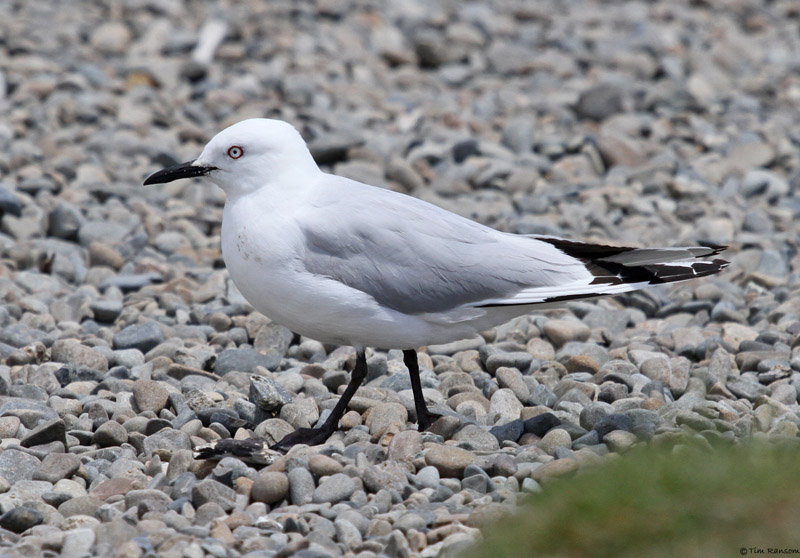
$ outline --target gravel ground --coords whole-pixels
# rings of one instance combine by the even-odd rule
[[[707,447],[752,438],[797,440],[800,429],[800,263],[796,220],[800,217],[800,9],[794,0],[701,2],[500,1],[488,3],[347,0],[207,2],[182,0],[11,2],[0,5],[0,438],[0,555],[5,556],[235,557],[457,556],[487,522],[506,514],[525,493],[640,444]],[[412,194],[503,230],[643,246],[728,243],[732,265],[720,276],[523,317],[472,340],[424,349],[419,358],[427,397],[452,412],[427,433],[416,432],[408,374],[399,351],[369,352],[370,374],[338,431],[323,447],[297,449],[264,470],[230,457],[217,463],[193,460],[192,448],[224,438],[279,438],[296,427],[313,425],[334,404],[354,362],[355,351],[302,338],[254,312],[232,285],[222,264],[219,241],[223,194],[200,180],[143,189],[141,181],[151,171],[195,157],[214,132],[253,115],[283,118],[301,128],[320,164],[338,174]]]

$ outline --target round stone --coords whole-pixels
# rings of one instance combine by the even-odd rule
[[[162,383],[157,381],[140,379],[135,382],[132,389],[137,408],[142,412],[147,411],[151,411],[157,414],[168,405],[169,399],[169,392]]]
[[[352,478],[342,472],[323,479],[313,494],[312,501],[315,503],[336,503],[347,499],[356,491],[356,486]]]
[[[102,447],[108,447],[119,446],[127,441],[128,437],[128,433],[124,426],[113,420],[108,420],[98,427],[93,436],[92,441]]]
[[[427,465],[436,467],[442,477],[455,477],[460,478],[463,474],[465,468],[469,465],[478,462],[478,458],[471,452],[454,446],[442,445],[429,449],[425,456],[425,461]]]
[[[332,458],[321,454],[315,454],[309,458],[308,464],[310,472],[319,477],[329,476],[343,472],[343,467],[339,462]]]
[[[285,473],[272,471],[265,471],[260,473],[253,483],[250,494],[252,501],[261,502],[271,505],[285,500],[289,495],[289,478]]]

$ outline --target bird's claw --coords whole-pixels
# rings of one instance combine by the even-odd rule
[[[286,452],[294,446],[301,444],[312,446],[318,445],[324,443],[333,432],[328,429],[322,427],[320,428],[299,428],[286,436],[278,442],[273,445],[270,449],[278,451]]]
[[[418,431],[420,432],[428,430],[436,421],[444,415],[436,413],[426,410],[424,413],[418,414],[417,421],[418,427]]]

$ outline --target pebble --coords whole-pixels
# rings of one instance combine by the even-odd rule
[[[517,398],[513,391],[509,389],[502,388],[495,391],[491,398],[488,413],[489,420],[495,424],[503,424],[519,418],[523,405]]]
[[[498,352],[490,355],[485,361],[486,369],[491,373],[496,374],[497,370],[501,368],[515,368],[518,370],[527,370],[533,360],[533,356],[529,353],[524,351],[517,351],[513,352]]]
[[[46,481],[54,484],[63,479],[70,479],[80,468],[81,462],[77,455],[66,453],[63,454],[49,454],[44,457],[39,468],[34,473],[32,479]]]
[[[495,450],[499,448],[499,442],[494,432],[488,430],[484,427],[473,424],[468,424],[452,436],[452,440],[465,443],[471,450],[490,451]]]
[[[578,469],[578,463],[576,460],[568,458],[561,459],[557,459],[541,465],[532,471],[531,478],[539,483],[544,479],[563,476],[572,473]]]
[[[47,444],[54,442],[63,442],[66,446],[66,426],[62,419],[51,419],[41,423],[33,429],[20,441],[20,445],[24,447],[29,447]]]
[[[257,366],[261,366],[269,370],[274,370],[280,362],[280,355],[273,354],[267,355],[260,353],[254,349],[249,348],[225,349],[225,350],[217,356],[216,362],[214,366],[214,371],[217,375],[222,376],[229,372],[233,371],[253,373]]]
[[[315,454],[308,459],[308,467],[309,471],[318,477],[331,476],[342,472],[344,467],[339,462],[332,458],[322,454]]]
[[[565,320],[556,319],[548,320],[544,325],[543,332],[556,348],[560,347],[571,341],[587,341],[591,332],[590,328],[581,322],[576,320]]]
[[[279,412],[283,406],[291,402],[292,400],[291,394],[282,386],[273,379],[261,376],[254,375],[250,377],[250,384],[249,397],[250,401],[262,409],[269,412]]]
[[[590,88],[582,92],[578,100],[576,107],[576,111],[580,117],[601,121],[611,116],[624,110],[624,93],[622,89],[614,84],[606,83],[601,83]]]
[[[159,510],[163,512],[167,509],[170,503],[170,498],[162,491],[154,489],[135,489],[127,492],[124,496],[124,501],[126,509],[135,508],[143,508],[155,511]],[[85,501],[90,502],[90,500]]]
[[[188,435],[182,431],[165,428],[145,438],[141,442],[144,450],[149,456],[159,450],[163,450],[174,453],[179,450],[186,449],[191,449],[192,445]]]
[[[407,430],[396,433],[392,438],[387,449],[387,458],[393,461],[400,462],[412,462],[423,449],[422,433],[414,430]]]
[[[380,436],[393,424],[399,424],[404,426],[408,418],[408,413],[405,407],[398,403],[380,403],[369,409],[366,419],[366,425],[369,429],[370,434],[375,438]]]
[[[547,432],[561,424],[560,419],[550,412],[546,412],[527,419],[523,421],[524,431],[535,435],[541,438],[545,436]]]
[[[123,329],[113,337],[113,343],[114,349],[122,350],[129,349],[137,349],[144,353],[146,353],[157,346],[165,340],[164,334],[159,326],[156,322],[148,322],[141,324],[133,324]]]
[[[624,414],[614,413],[601,417],[598,421],[594,423],[593,429],[598,432],[599,437],[603,439],[606,434],[612,431],[619,430],[627,431],[629,432],[633,430],[633,421],[631,417]]]
[[[250,499],[257,502],[263,502],[270,505],[283,501],[289,496],[289,478],[284,472],[270,471],[262,471],[254,481],[250,491]]]
[[[191,493],[192,504],[197,508],[207,503],[212,502],[222,507],[223,510],[227,512],[234,508],[236,500],[236,494],[234,490],[228,487],[223,484],[210,479],[204,479],[193,485]]]
[[[315,485],[313,477],[309,470],[303,467],[296,467],[288,471],[288,475],[291,503],[294,505],[303,505],[311,502],[315,491]]]
[[[113,420],[108,420],[101,425],[96,429],[91,441],[101,447],[112,447],[119,446],[128,441],[128,433],[124,426]]]
[[[527,403],[530,396],[530,390],[524,380],[521,373],[517,369],[508,367],[500,367],[495,371],[495,375],[501,388],[509,388],[519,400],[522,404]]]
[[[436,446],[429,449],[425,455],[425,461],[427,465],[435,467],[439,472],[442,477],[453,477],[460,478],[463,474],[465,468],[469,465],[476,463],[478,459],[473,453],[463,449],[451,446]]]
[[[627,450],[636,442],[637,438],[634,433],[623,430],[614,430],[609,432],[603,437],[603,441],[611,451],[621,453]]]
[[[117,54],[122,53],[130,41],[132,36],[131,32],[125,24],[118,22],[108,21],[95,28],[90,37],[90,42],[93,48],[102,53],[107,54]]]
[[[134,382],[132,390],[135,403],[140,412],[150,411],[157,414],[163,409],[167,407],[169,399],[169,392],[160,382],[140,379]]]
[[[107,372],[109,367],[107,358],[89,347],[87,347],[72,339],[64,339],[54,342],[51,348],[51,359],[55,362],[60,362],[77,366],[84,366],[88,368],[102,372]]]
[[[351,477],[343,473],[338,473],[329,477],[323,478],[318,487],[313,491],[312,502],[317,503],[336,503],[350,498],[356,490],[356,486]]]
[[[16,533],[21,533],[37,525],[41,524],[44,520],[43,514],[35,509],[23,506],[12,508],[0,517],[0,526],[9,531]]]
[[[440,480],[439,470],[433,465],[427,465],[418,471],[416,475],[416,483],[423,488],[436,488],[439,486]]]
[[[489,431],[497,440],[501,444],[506,441],[516,442],[521,437],[525,430],[524,421],[517,419],[502,425],[493,427]]]
[[[555,428],[545,434],[540,443],[541,448],[548,454],[553,455],[557,448],[569,448],[572,443],[572,439],[570,435],[566,430],[559,428]]]
[[[77,558],[89,554],[96,540],[95,530],[88,528],[76,528],[66,533],[61,546],[61,556],[67,558]]]

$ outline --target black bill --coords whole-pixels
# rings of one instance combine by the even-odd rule
[[[144,185],[167,183],[178,179],[204,176],[217,169],[215,167],[193,166],[194,161],[189,161],[158,171],[151,175],[144,181]]]

